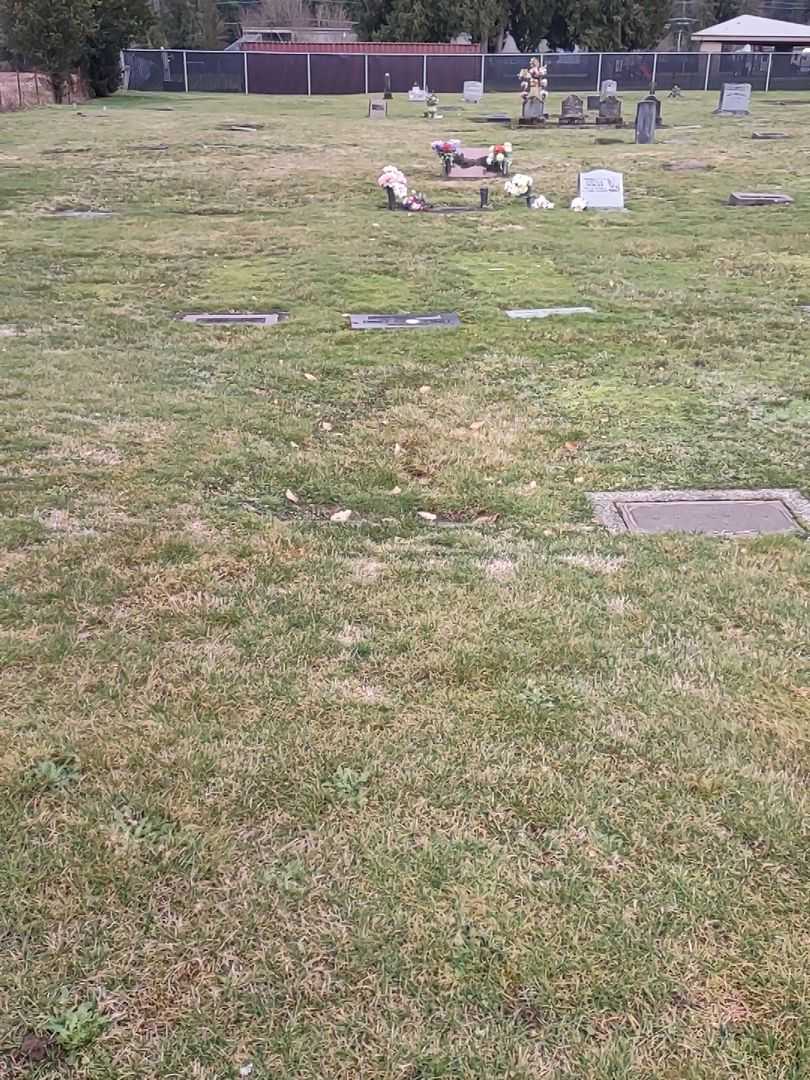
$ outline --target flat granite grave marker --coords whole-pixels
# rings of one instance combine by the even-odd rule
[[[593,112],[598,111],[600,105],[601,99],[600,95],[587,95],[586,102],[586,107],[589,112]]]
[[[713,112],[717,115],[723,115],[742,116],[749,115],[749,107],[752,90],[751,84],[723,83],[718,106]]]
[[[579,173],[578,180],[578,196],[585,201],[587,209],[608,210],[624,210],[623,173],[602,169],[597,169]]]
[[[810,527],[810,502],[794,489],[716,490],[704,491],[690,489],[670,491],[627,491],[590,493],[589,497],[598,521],[610,531],[655,534],[671,532],[698,533],[713,536],[744,537],[787,533],[802,534]]]
[[[484,165],[472,165],[467,168],[454,163],[444,177],[449,180],[464,180],[492,178],[497,174],[489,172]],[[485,158],[489,152],[489,148],[477,147],[471,147],[462,149],[464,157],[470,160]]]
[[[428,314],[353,314],[349,316],[351,328],[357,330],[386,330],[455,327],[460,325],[459,316],[453,311]]]
[[[754,132],[751,136],[753,140],[773,140],[786,139],[790,137],[787,133],[779,132]]]
[[[787,195],[780,193],[756,192],[732,192],[728,199],[728,205],[735,206],[792,205],[795,199]]]
[[[553,316],[563,316],[574,315],[595,314],[595,309],[587,306],[580,306],[578,307],[556,307],[533,309],[509,309],[504,312],[509,318],[516,319],[526,319],[545,318]]]
[[[709,171],[714,169],[715,165],[696,159],[683,159],[685,160],[663,163],[662,168],[668,171]]]
[[[190,323],[211,325],[226,324],[260,325],[271,326],[287,320],[289,316],[288,312],[278,311],[259,313],[183,313],[177,316],[177,320]]]

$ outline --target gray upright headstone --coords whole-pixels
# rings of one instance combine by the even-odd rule
[[[601,99],[599,107],[599,112],[596,119],[597,125],[607,125],[622,126],[622,100],[616,97],[606,97]]]
[[[560,126],[580,125],[585,122],[585,118],[582,98],[575,94],[571,94],[562,101],[559,122]]]
[[[723,83],[718,106],[714,111],[717,115],[749,115],[749,108],[752,90],[751,84]]]
[[[543,101],[539,98],[533,97],[529,97],[523,104],[521,121],[532,123],[541,123],[547,118]]]
[[[602,98],[611,97],[616,97],[618,88],[616,80],[604,80],[601,84],[600,93]]]
[[[656,120],[656,105],[654,100],[646,99],[638,103],[636,112],[635,125],[635,143],[640,144],[649,144],[655,142]]]

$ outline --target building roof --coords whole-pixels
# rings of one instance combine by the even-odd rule
[[[810,42],[810,25],[795,23],[749,15],[743,15],[692,34],[693,38],[706,41],[719,41],[749,43],[801,43]]]
[[[248,52],[334,53],[343,54],[353,53],[417,55],[430,54],[460,54],[481,57],[480,45],[468,45],[440,43],[362,42],[269,42],[240,39],[240,50]]]

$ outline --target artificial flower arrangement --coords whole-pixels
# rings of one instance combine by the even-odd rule
[[[399,201],[406,197],[408,193],[407,179],[401,171],[392,165],[386,165],[377,181],[379,187],[386,189],[390,189],[393,191],[395,198]]]
[[[386,165],[378,178],[377,185],[389,192],[389,205],[391,209],[402,209],[408,211],[419,211],[429,209],[430,205],[423,194],[409,189],[407,179],[399,169],[391,165]]]
[[[487,167],[492,168],[504,175],[508,176],[511,168],[512,150],[512,144],[510,143],[491,145],[486,158],[486,163]]]
[[[442,164],[445,173],[449,173],[450,169],[455,163],[461,149],[461,140],[451,139],[449,140],[437,140],[431,143],[431,147],[436,154],[440,157]]]
[[[430,93],[425,100],[426,108],[424,114],[425,117],[431,120],[441,118],[441,114],[438,113],[439,103],[438,96],[434,93]]]
[[[533,178],[525,174],[517,173],[505,182],[504,187],[505,194],[515,197],[530,197],[533,186]]]

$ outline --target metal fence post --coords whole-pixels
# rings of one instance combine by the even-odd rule
[[[248,56],[247,51],[243,51],[244,63],[244,92],[246,95],[249,93],[248,84]]]
[[[423,53],[423,72],[422,89],[425,90],[427,89],[427,55]]]
[[[654,88],[656,81],[657,69],[658,53],[654,51],[653,56],[653,60],[652,75],[651,80]]]
[[[37,104],[40,104],[40,100],[38,80],[38,76],[36,70],[34,73],[34,84]]]
[[[307,52],[307,95],[311,97],[311,53]]]
[[[765,85],[764,89],[767,93],[770,89],[771,76],[772,68],[773,52],[768,53],[768,64]]]
[[[23,99],[21,81],[20,74],[18,70],[16,73],[16,79],[17,83],[19,104],[21,109],[23,105]]]
[[[601,85],[602,63],[603,54],[600,52],[598,55],[597,80],[596,88],[596,92],[601,92]]]
[[[709,53],[707,55],[706,74],[704,84],[704,92],[708,91],[709,78],[710,74],[711,62],[712,56],[715,54]]]
[[[183,54],[184,89],[187,94],[189,91],[188,75],[187,58],[187,54],[184,49]]]
[[[484,79],[485,77],[485,59],[486,55],[484,51],[482,50],[481,60],[480,79],[483,94]]]
[[[365,94],[368,95],[369,91],[368,66],[369,68],[368,59],[368,55],[367,52],[364,56],[364,68],[365,90]]]

